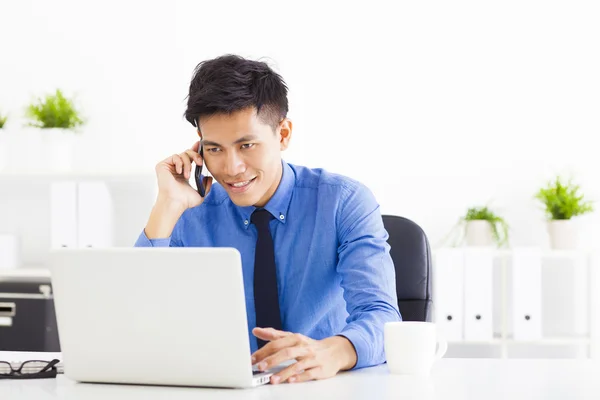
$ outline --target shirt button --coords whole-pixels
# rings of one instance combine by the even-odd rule
[[[286,219],[285,218],[285,217],[282,213],[280,216],[281,221],[282,220]]]
[[[248,225],[249,221],[247,220],[245,220],[244,223],[246,225]]]

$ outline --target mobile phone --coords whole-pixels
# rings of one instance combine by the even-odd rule
[[[199,193],[201,197],[205,197],[206,191],[203,181],[202,169],[203,167],[204,162],[203,155],[203,148],[202,143],[200,143],[198,152],[200,156],[201,156],[203,160],[202,165],[200,165],[196,164],[195,171],[195,180],[198,192]]]

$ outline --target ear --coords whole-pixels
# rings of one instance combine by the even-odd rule
[[[199,137],[201,141],[202,139],[202,134],[200,130],[198,128],[197,133]]]
[[[287,149],[292,135],[292,122],[291,120],[286,118],[282,122],[279,128],[280,132],[279,131],[280,141],[280,150],[283,151]]]

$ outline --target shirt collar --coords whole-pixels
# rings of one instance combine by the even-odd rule
[[[272,214],[275,219],[284,224],[285,224],[288,218],[288,212],[295,183],[295,174],[291,167],[286,162],[282,160],[282,178],[275,192],[264,208],[265,209]],[[236,207],[239,209],[243,225],[247,228],[251,223],[251,214],[258,208],[254,206],[248,206],[246,207]]]

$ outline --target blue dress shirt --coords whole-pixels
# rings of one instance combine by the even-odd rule
[[[384,228],[378,204],[370,190],[356,181],[324,170],[292,165],[282,161],[283,171],[281,182],[272,198],[264,208],[276,217],[269,223],[274,242],[281,319],[284,330],[305,335],[316,340],[340,334],[352,342],[357,354],[357,368],[375,365],[385,362],[384,345],[384,323],[401,320],[395,287],[395,273],[387,242],[388,234]],[[135,246],[235,247],[241,253],[249,334],[252,352],[257,351],[257,339],[251,332],[255,325],[253,274],[257,231],[250,218],[255,206],[239,207],[233,203],[223,187],[215,182],[201,206],[186,210],[177,223],[170,238],[149,240],[142,230]]]

